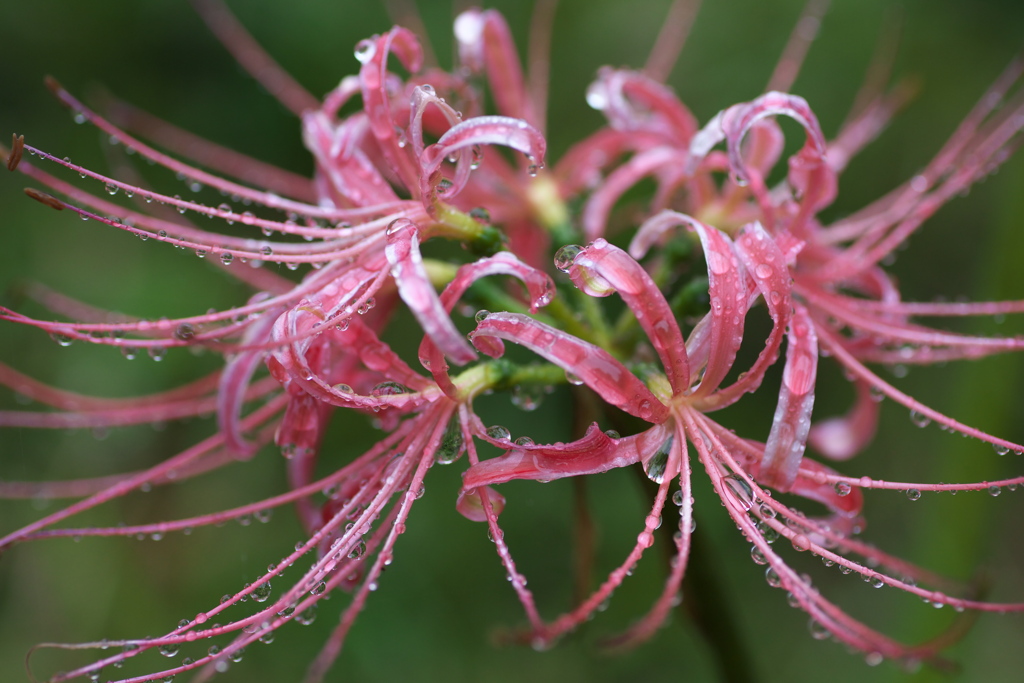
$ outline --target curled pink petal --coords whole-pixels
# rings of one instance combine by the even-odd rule
[[[468,491],[484,485],[493,485],[520,479],[548,481],[566,477],[598,473],[642,462],[645,457],[659,448],[672,433],[668,427],[657,425],[637,435],[616,439],[602,432],[596,424],[591,424],[583,438],[573,442],[544,445],[517,446],[501,456],[472,465],[463,475],[463,490]]]
[[[818,349],[815,328],[806,310],[797,304],[788,336],[788,345],[779,400],[765,449],[759,479],[766,484],[787,492],[795,480],[804,454],[814,400],[814,387],[816,376]]]
[[[777,92],[769,92],[748,103],[738,104],[720,112],[693,137],[690,144],[690,157],[687,168],[692,172],[714,146],[725,140],[727,144],[731,169],[740,182],[749,181],[742,153],[743,138],[755,123],[764,118],[782,115],[792,118],[803,126],[807,134],[807,142],[804,148],[810,157],[814,157],[823,162],[827,146],[816,117],[805,100],[798,96]]]
[[[475,73],[486,70],[497,109],[502,115],[523,119],[532,123],[537,121],[527,93],[523,73],[509,27],[502,15],[494,10],[471,9],[459,14],[454,23],[454,32],[457,41],[460,61]]]
[[[777,359],[783,335],[790,322],[792,312],[791,279],[785,255],[777,243],[757,222],[744,227],[735,244],[737,253],[765,302],[773,322],[773,327],[756,361],[733,385],[718,390],[703,402],[710,407],[723,407],[739,399],[743,393],[753,392],[760,386],[766,371]]]
[[[554,295],[554,283],[547,274],[524,263],[509,252],[500,252],[495,255],[461,266],[453,279],[440,295],[440,301],[445,310],[450,312],[467,289],[480,278],[501,274],[516,277],[526,285],[531,313],[551,302]],[[436,380],[449,396],[454,397],[454,388],[447,374],[448,367],[431,338],[425,337],[418,352],[421,363],[428,367]],[[503,354],[503,346],[499,340],[483,337],[475,342],[486,355],[497,357]]]
[[[387,235],[388,241],[385,252],[401,297],[420,324],[424,331],[453,362],[461,365],[476,359],[476,354],[451,320],[432,285],[423,266],[418,244],[418,228],[414,222],[400,218],[389,226]]]
[[[569,275],[576,286],[593,295],[608,295],[610,290],[602,294],[591,291],[588,284],[595,276],[616,291],[634,314],[653,345],[661,360],[674,393],[682,393],[689,385],[689,369],[685,346],[681,332],[668,303],[646,271],[624,251],[600,238],[577,254],[569,271]]]
[[[521,314],[509,313],[491,313],[480,322],[469,338],[478,346],[478,338],[498,337],[524,346],[576,376],[611,404],[648,422],[661,423],[668,415],[667,409],[641,381],[606,351],[594,345]]]
[[[679,151],[670,147],[662,146],[642,151],[611,173],[587,201],[581,220],[585,236],[592,241],[606,233],[608,217],[612,209],[621,196],[645,177],[656,174],[662,169],[679,161]]]
[[[668,87],[639,72],[629,70],[604,67],[599,72],[597,80],[587,88],[587,103],[604,114],[613,128],[621,130],[643,130],[658,133],[674,141],[686,143],[696,132],[698,127],[696,119],[690,111]]]
[[[664,210],[644,223],[630,248],[634,257],[643,255],[652,243],[669,230],[678,226],[684,226],[697,233],[702,245],[708,270],[711,311],[690,337],[687,347],[691,364],[691,372],[706,360],[706,366],[700,385],[692,392],[695,397],[704,397],[712,393],[726,376],[733,363],[742,340],[744,318],[750,303],[748,299],[748,277],[736,254],[732,242],[727,235],[685,214]]]
[[[435,186],[439,183],[438,172],[442,163],[450,156],[462,150],[479,145],[502,145],[523,153],[533,165],[542,165],[546,149],[546,142],[540,131],[523,120],[502,116],[481,116],[467,120],[449,129],[436,144],[426,148],[420,158],[421,169],[420,182],[421,192],[425,202],[436,194],[446,199],[457,195],[462,189],[465,179],[456,178],[456,182],[447,188]]]
[[[362,63],[359,76],[361,81],[364,106],[372,132],[379,144],[381,153],[406,186],[414,193],[418,187],[416,171],[411,156],[403,150],[396,132],[396,123],[393,117],[387,89],[388,76],[387,67],[388,56],[393,52],[410,72],[416,72],[422,67],[422,49],[415,35],[407,29],[395,26],[388,33],[363,41],[357,45],[356,55]]]
[[[255,371],[263,361],[266,355],[266,351],[245,351],[235,356],[226,366],[221,376],[217,400],[218,423],[224,436],[226,447],[243,457],[250,457],[255,451],[255,446],[247,441],[242,434],[240,417],[246,391]],[[244,342],[251,344],[260,344],[269,340],[277,315],[276,311],[267,312],[247,330]]]

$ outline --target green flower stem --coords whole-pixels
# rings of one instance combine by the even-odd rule
[[[425,258],[423,264],[431,284],[437,289],[441,289],[453,280],[458,270],[458,266],[449,262]]]
[[[520,366],[503,359],[481,363],[453,377],[453,382],[465,398],[472,398],[488,390],[508,389],[526,384],[549,386],[566,382],[565,371],[553,364],[541,363]]]
[[[480,222],[468,214],[442,202],[437,202],[434,206],[434,216],[437,222],[433,225],[429,235],[449,238],[463,242],[474,253],[480,255],[493,255],[504,248],[507,240],[501,230],[491,225]]]

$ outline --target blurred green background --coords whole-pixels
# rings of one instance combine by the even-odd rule
[[[495,633],[524,621],[484,529],[454,512],[461,465],[432,471],[390,568],[350,636],[330,681],[553,681],[718,680],[709,651],[692,625],[678,615],[651,641],[628,654],[607,656],[597,642],[644,612],[661,586],[665,566],[656,546],[600,617],[547,652],[494,645]],[[41,84],[47,73],[87,99],[107,90],[195,133],[299,172],[311,170],[296,121],[242,72],[183,1],[103,2],[6,2],[0,10],[0,140],[15,131],[32,144],[100,171],[111,167],[109,147],[93,128],[76,126]],[[201,530],[160,540],[52,540],[14,548],[0,557],[0,681],[25,681],[24,655],[34,643],[157,635],[252,580],[302,537],[289,510],[279,510],[270,523]],[[882,137],[851,164],[831,217],[852,211],[903,181],[929,160],[980,95],[1022,46],[1024,6],[1015,0],[847,1],[835,1],[794,90],[810,102],[828,135],[837,129],[851,104],[885,22],[903,23],[894,78],[918,78],[921,93]],[[248,293],[225,275],[189,254],[52,211],[22,196],[23,177],[0,175],[0,301],[31,311],[18,295],[18,284],[33,279],[94,304],[138,316],[187,315],[240,303]],[[1019,156],[930,221],[892,267],[908,298],[1024,298],[1024,161]],[[867,493],[867,540],[959,580],[986,579],[992,599],[1024,600],[1023,493],[924,495],[913,504],[901,493]],[[872,669],[838,645],[811,640],[803,613],[787,608],[783,593],[770,589],[698,471],[698,528],[726,596],[720,604],[753,662],[757,681],[874,681],[946,679],[932,671],[906,674],[889,662]],[[760,93],[802,8],[800,1],[708,0],[670,81],[701,120]],[[664,17],[668,1],[563,0],[555,20],[550,125],[552,158],[601,123],[583,101],[585,87],[601,64],[641,66]],[[354,69],[353,44],[391,25],[382,6],[345,0],[286,3],[252,0],[231,5],[256,38],[313,93],[324,93]],[[213,429],[210,419],[152,429],[0,433],[0,479],[36,479],[90,476],[143,467],[193,444]],[[162,362],[123,359],[115,350],[78,344],[62,350],[42,333],[0,324],[0,360],[60,387],[115,397],[157,391],[217,366],[217,358],[177,352]],[[1021,473],[1024,458],[995,456],[988,445],[911,425],[905,408],[885,402],[879,436],[868,452],[839,468],[845,473],[901,480],[974,481]],[[549,619],[571,604],[572,485],[507,484],[506,537]],[[1024,436],[1021,359],[1009,357],[912,370],[897,386],[971,425],[1020,441]],[[224,508],[283,490],[283,461],[269,448],[253,461],[185,484],[126,497],[82,520],[91,524],[137,523]],[[888,588],[877,590],[799,555],[824,593],[870,624],[906,640],[921,641],[941,633],[955,617]],[[312,626],[288,625],[271,645],[256,644],[218,681],[297,681],[331,628],[344,598],[335,595]],[[1017,681],[1024,666],[1024,617],[982,615],[966,638],[949,651],[963,681]],[[641,525],[650,498],[629,471],[591,478],[587,492],[598,522],[598,576],[619,562]],[[479,405],[485,419],[539,438],[568,438],[566,395],[556,393],[539,413],[520,413],[501,395]],[[721,417],[744,434],[764,438],[773,408],[770,390]],[[375,438],[369,426],[345,423],[333,432],[323,460],[340,464]],[[851,397],[837,370],[825,362],[816,416],[842,412]],[[425,22],[442,61],[449,52],[452,6],[430,2]],[[53,510],[38,501],[2,501],[0,534]],[[496,2],[525,46],[530,3]],[[1024,326],[1012,319],[967,321],[959,327],[991,334],[1019,334]],[[81,660],[44,652],[34,660],[41,676]],[[0,396],[3,409],[21,405],[6,389]]]

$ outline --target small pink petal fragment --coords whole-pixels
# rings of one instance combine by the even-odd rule
[[[880,405],[873,395],[869,384],[857,379],[854,383],[857,393],[854,405],[846,415],[826,419],[816,423],[811,428],[808,439],[813,448],[828,458],[838,461],[847,460],[859,452],[873,439],[877,427]]]
[[[457,511],[472,522],[487,522],[487,516],[479,490],[478,488],[460,490],[456,504]],[[504,509],[506,501],[504,497],[494,489],[488,486],[484,487],[488,501],[491,504],[495,517],[499,516]]]

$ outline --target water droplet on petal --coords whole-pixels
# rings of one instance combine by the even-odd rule
[[[354,51],[354,56],[360,63],[365,64],[372,60],[376,52],[376,44],[374,40],[370,39],[365,39],[359,41],[356,45]]]
[[[566,245],[558,249],[554,257],[554,264],[557,269],[563,272],[568,272],[578,254],[584,250],[580,245]]]
[[[502,441],[510,441],[511,438],[511,434],[509,430],[503,426],[499,425],[492,425],[486,429],[486,435],[493,440]]]

